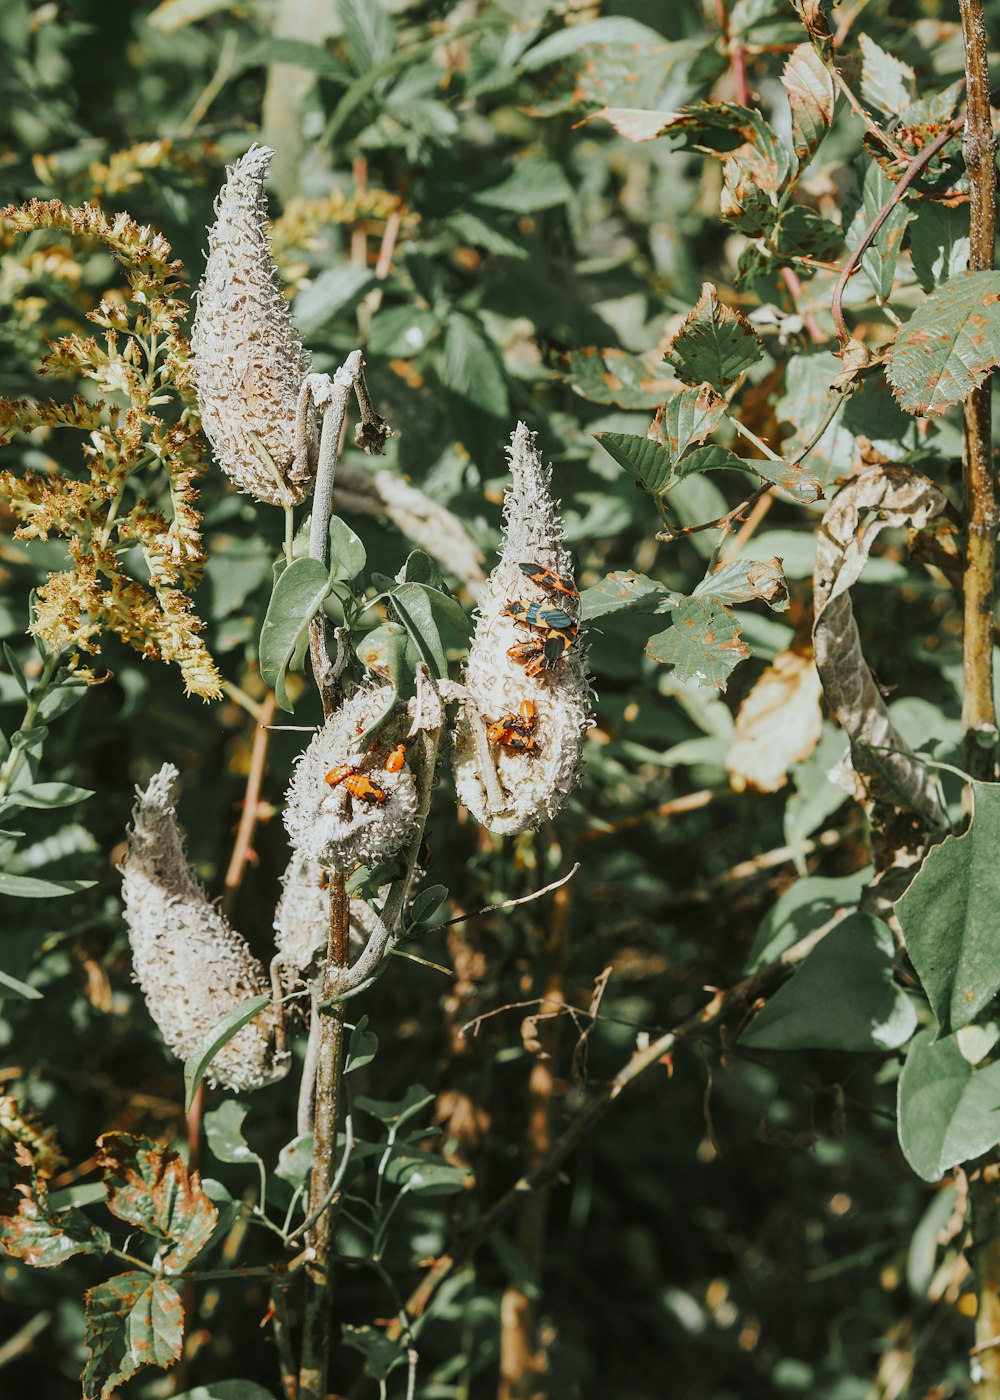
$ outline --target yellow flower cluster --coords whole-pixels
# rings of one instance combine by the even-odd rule
[[[180,269],[165,238],[122,214],[110,217],[95,206],[67,207],[58,201],[32,202],[0,211],[0,226],[6,236],[52,230],[72,238],[95,238],[124,265],[127,288],[105,297],[87,317],[104,332],[99,338],[70,334],[54,342],[39,371],[54,377],[94,381],[102,398],[78,395],[66,400],[0,400],[0,444],[31,433],[35,447],[59,428],[86,433],[82,448],[85,477],[69,478],[56,470],[0,472],[0,494],[17,518],[19,538],[45,538],[54,533],[66,539],[70,568],[51,574],[40,589],[32,631],[47,645],[78,660],[80,653],[98,653],[102,633],[113,632],[144,656],[178,664],[187,690],[209,700],[222,694],[218,672],[199,634],[204,625],[195,613],[190,595],[201,574],[204,558],[194,484],[205,468],[198,436],[199,423],[191,385],[188,342],[180,330],[187,308],[181,297]],[[144,583],[128,572],[124,558],[138,545],[150,575]]]

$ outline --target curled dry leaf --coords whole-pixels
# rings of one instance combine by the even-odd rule
[[[835,497],[825,515],[818,535],[814,581],[815,615],[813,638],[816,663],[830,712],[848,733],[851,747],[850,761],[838,776],[858,800],[911,811],[927,824],[940,825],[943,815],[931,779],[891,723],[882,694],[863,655],[849,591],[863,571],[876,537],[886,528],[908,526],[920,530],[945,507],[946,497],[928,478],[906,467],[875,467],[852,479]]]
[[[788,771],[793,764],[804,761],[812,752],[821,737],[820,680],[813,660],[794,650],[787,650],[777,656],[757,680],[740,707],[726,760],[732,788],[737,791],[775,792],[786,784]]]

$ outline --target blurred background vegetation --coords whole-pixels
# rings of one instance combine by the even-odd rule
[[[661,141],[634,146],[588,115],[605,105],[671,109],[705,96],[736,100],[735,50],[759,105],[782,130],[781,64],[803,31],[787,0],[585,4],[544,0],[370,0],[39,4],[8,0],[0,8],[0,200],[94,201],[163,231],[196,287],[223,168],[257,140],[276,147],[270,195],[278,264],[315,369],[331,371],[359,344],[379,410],[394,428],[385,465],[458,515],[491,567],[499,534],[505,440],[522,417],[550,461],[582,587],[629,567],[688,593],[706,569],[712,533],[663,544],[654,505],[594,440],[595,431],[645,432],[662,394],[662,350],[708,279],[754,319],[768,350],[744,402],[744,422],[774,444],[803,424],[809,406],[787,363],[829,334],[830,272],[736,274],[744,240],[719,220],[720,165]],[[400,959],[360,1005],[382,1044],[360,1087],[383,1100],[419,1081],[436,1095],[437,1150],[475,1174],[466,1193],[412,1201],[398,1212],[385,1262],[404,1297],[452,1234],[524,1169],[539,1107],[557,1133],[584,1086],[613,1074],[641,1035],[669,1029],[742,974],[758,930],[807,929],[858,894],[869,859],[862,818],[824,776],[840,749],[831,727],[777,792],[741,791],[725,767],[736,710],[767,662],[809,633],[812,538],[819,512],[774,500],[744,544],[757,558],[783,557],[792,588],[789,612],[740,611],[753,656],[724,692],[681,682],[642,652],[655,620],[630,612],[589,634],[597,703],[583,786],[556,826],[501,842],[458,820],[446,788],[431,822],[428,880],[448,886],[454,915],[532,891],[582,862],[565,892],[426,937],[416,950],[450,974]],[[536,1303],[545,1371],[525,1394],[617,1400],[743,1400],[967,1395],[970,1296],[963,1258],[947,1229],[957,1188],[920,1184],[900,1158],[893,1125],[896,1061],[862,1055],[754,1053],[714,1039],[679,1047],[670,1066],[642,1078],[580,1149],[526,1236],[514,1222],[453,1277],[421,1334],[420,1397],[496,1395],[505,1288],[522,1288]],[[169,759],[184,775],[179,808],[199,875],[219,892],[243,801],[254,724],[236,703],[186,699],[176,671],[107,640],[95,669],[106,678],[50,728],[44,775],[95,790],[71,815],[27,811],[18,869],[95,880],[90,890],[61,901],[0,899],[2,969],[44,992],[44,1002],[5,1001],[0,1027],[3,1084],[57,1131],[68,1164],[53,1189],[88,1179],[98,1134],[116,1128],[183,1142],[182,1082],[132,981],[116,871],[135,786]],[[953,602],[904,565],[890,536],[856,601],[870,654],[913,742],[956,732],[959,621]],[[51,394],[35,369],[51,337],[90,330],[84,315],[121,277],[106,251],[63,235],[2,233],[0,374],[7,397]],[[209,559],[196,599],[207,645],[228,681],[260,700],[255,648],[282,531],[280,512],[253,505],[210,467],[199,484]],[[60,1400],[77,1394],[83,1360],[81,1294],[102,1275],[79,1259],[57,1272],[0,1266],[2,1393]],[[187,1384],[245,1375],[278,1388],[263,1291],[227,1281],[197,1291]],[[937,91],[963,71],[957,12],[938,0],[853,1],[833,21],[863,29]],[[275,732],[263,785],[266,810],[231,915],[264,958],[287,847],[278,811],[302,733]],[[0,514],[0,631],[31,675],[39,661],[25,634],[31,590],[66,560],[63,541],[19,543]],[[816,214],[846,227],[858,206],[863,127],[844,105],[805,186]],[[255,1095],[245,1132],[268,1164],[295,1131],[287,1083]],[[81,474],[80,435],[51,432],[3,448],[3,466]],[[348,1269],[341,1278],[336,1322],[364,1325],[397,1306],[375,1274]],[[388,521],[344,509],[377,572],[393,576],[412,546]],[[671,498],[686,524],[724,514],[741,492],[724,477],[694,477]],[[876,402],[811,461],[831,484],[887,419]],[[544,994],[585,1012],[606,973],[598,1015],[526,1022]],[[205,1157],[201,1168],[240,1196],[255,1189],[255,1173]],[[0,675],[0,720],[7,733],[21,722],[23,699],[11,672]],[[331,1388],[346,1395],[359,1368],[357,1352],[337,1350]],[[147,1371],[124,1390],[135,1398],[170,1394],[171,1377]],[[253,1264],[263,1246],[254,1235],[230,1240],[231,1259]],[[946,477],[960,449],[947,423],[935,439]],[[592,374],[596,352],[612,350],[617,382]],[[293,723],[315,724],[319,703],[305,693]]]

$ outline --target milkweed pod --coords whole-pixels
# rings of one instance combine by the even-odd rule
[[[310,491],[314,468],[294,462],[296,413],[299,393],[310,362],[292,322],[271,253],[263,182],[274,151],[255,146],[226,172],[228,177],[214,207],[218,219],[209,232],[209,254],[200,287],[191,341],[193,374],[203,426],[220,466],[239,489],[264,502],[280,505],[298,505]]]
[[[454,749],[456,789],[460,800],[487,829],[499,834],[515,833],[553,816],[579,781],[584,735],[590,724],[591,695],[585,650],[581,642],[571,579],[571,559],[563,544],[563,530],[551,492],[551,469],[541,461],[534,434],[519,422],[508,450],[512,478],[505,497],[505,530],[500,560],[487,581],[464,676],[468,697],[459,712]],[[558,608],[567,644],[537,669],[516,659],[534,648],[544,633],[523,620],[540,616],[533,606]],[[500,716],[533,714],[530,748],[490,743],[486,731]],[[570,589],[554,599],[550,588],[532,579],[524,564],[538,564],[537,574],[562,580]]]
[[[356,866],[388,860],[404,846],[418,820],[417,784],[408,765],[391,772],[383,764],[404,738],[408,720],[404,711],[381,726],[374,746],[369,752],[358,748],[358,736],[389,708],[395,694],[391,686],[361,688],[318,730],[299,760],[286,795],[285,824],[293,846],[325,868],[349,874]]]
[[[271,993],[268,976],[245,942],[207,897],[188,866],[171,796],[178,772],[166,763],[138,795],[122,870],[123,893],[135,978],[143,991],[149,1011],[173,1054],[185,1060],[225,1015],[251,996]],[[287,1054],[276,1049],[277,1009],[268,1006],[221,1049],[206,1072],[209,1082],[239,1092],[256,1089],[283,1076],[290,1064]]]

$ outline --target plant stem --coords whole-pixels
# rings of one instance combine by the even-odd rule
[[[330,1342],[330,1318],[333,1278],[334,1211],[329,1207],[320,1213],[306,1239],[315,1256],[307,1271],[307,1286],[299,1380],[299,1400],[326,1400]],[[336,1131],[342,1075],[345,1022],[344,1006],[334,1004],[321,1017],[318,1067],[313,1120],[314,1141],[309,1191],[310,1204],[326,1201],[336,1169]],[[324,1000],[333,997],[349,955],[349,905],[344,874],[331,874],[329,890],[329,939],[323,987]]]
[[[968,396],[964,406],[964,506],[966,533],[964,590],[963,669],[963,720],[967,769],[974,778],[991,779],[995,776],[997,729],[992,673],[992,628],[997,516],[992,461],[991,426],[992,377]],[[970,270],[990,270],[994,267],[996,186],[995,141],[992,129],[989,91],[988,46],[982,0],[960,0],[966,62],[967,98],[963,153],[970,181]]]
[[[978,1302],[975,1325],[975,1355],[978,1378],[974,1386],[977,1400],[996,1400],[1000,1395],[1000,1184],[997,1165],[987,1163],[971,1177],[969,1185],[969,1204],[971,1235],[970,1250],[972,1257]]]
[[[18,735],[34,727],[42,702],[47,694],[60,663],[61,653],[52,651],[45,659],[41,673],[26,702],[24,717],[18,731]],[[24,747],[15,742],[17,735],[12,736],[10,750],[0,769],[0,798],[6,797],[24,759]]]

